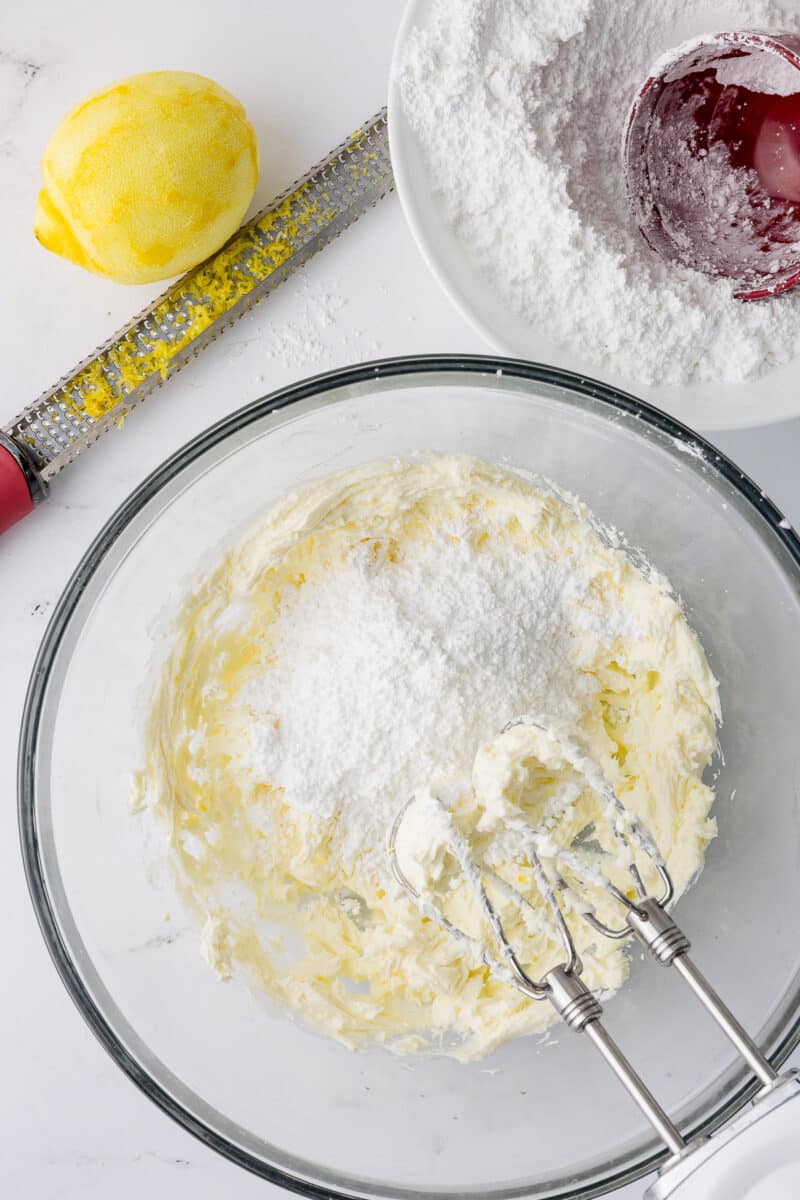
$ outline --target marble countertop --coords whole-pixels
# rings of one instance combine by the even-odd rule
[[[19,852],[14,801],[17,734],[28,675],[51,609],[89,541],[134,486],[169,453],[220,416],[280,385],[333,366],[390,354],[489,349],[446,302],[415,250],[393,195],[133,415],[122,433],[107,437],[58,481],[47,504],[0,541],[0,788],[5,800],[0,818],[0,904],[5,917],[0,1014],[0,1195],[36,1198],[175,1196],[204,1200],[224,1194],[232,1200],[276,1191],[208,1151],[151,1105],[112,1064],[72,1006],[48,958],[28,900]],[[393,38],[402,5],[399,0],[310,0],[294,5],[235,0],[223,5],[197,0],[191,6],[141,0],[134,11],[92,0],[41,0],[7,7],[0,36],[0,178],[4,218],[0,226],[4,283],[0,340],[4,370],[1,424],[137,311],[158,289],[125,289],[89,276],[41,250],[31,235],[40,153],[54,124],[75,100],[116,77],[154,68],[184,68],[213,76],[241,97],[258,131],[264,165],[256,203],[259,207],[382,105]],[[800,420],[769,428],[711,437],[769,492],[793,522],[800,524]],[[642,1193],[637,1185],[623,1193],[630,1200]]]

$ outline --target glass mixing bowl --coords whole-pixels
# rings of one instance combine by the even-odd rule
[[[202,1140],[256,1173],[309,1196],[587,1197],[651,1169],[663,1151],[627,1096],[585,1039],[560,1026],[544,1041],[513,1041],[487,1060],[465,1066],[441,1057],[402,1059],[378,1048],[355,1054],[302,1028],[238,983],[221,984],[200,958],[198,929],[177,894],[167,863],[166,841],[128,808],[128,775],[141,761],[142,728],[149,692],[169,642],[163,630],[192,581],[277,497],[305,480],[373,459],[424,449],[471,454],[532,469],[576,492],[670,575],[721,682],[723,759],[717,767],[719,837],[711,844],[702,878],[680,904],[680,921],[693,939],[697,960],[776,1064],[798,1043],[800,954],[794,928],[800,903],[796,692],[800,669],[800,544],[778,511],[736,467],[688,430],[631,397],[555,369],[490,358],[420,358],[360,366],[297,385],[240,410],[191,443],[152,475],[119,510],[85,556],[53,616],[34,671],[22,731],[19,780],[22,844],[31,892],[46,940],[66,986],[101,1042],[146,1094]],[[607,1006],[607,1025],[684,1131],[710,1130],[753,1094],[753,1080],[678,978],[636,954],[631,980]]]

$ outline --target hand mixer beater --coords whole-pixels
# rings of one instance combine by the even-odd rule
[[[538,979],[530,977],[514,948],[490,891],[529,916],[542,913],[485,863],[478,862],[470,842],[436,796],[412,797],[397,815],[387,841],[394,876],[423,913],[464,945],[493,973],[534,1001],[548,1001],[570,1028],[587,1034],[671,1152],[645,1197],[652,1200],[796,1200],[800,1192],[800,1079],[795,1072],[780,1076],[689,957],[690,941],[667,911],[675,890],[666,862],[646,827],[621,801],[600,768],[558,724],[545,719],[522,717],[505,726],[503,736],[520,729],[529,731],[533,744],[547,745],[595,795],[620,860],[632,882],[632,898],[598,867],[598,856],[576,846],[562,847],[553,840],[546,822],[538,829],[514,811],[503,813],[504,829],[515,837],[529,867],[565,959]],[[602,1024],[600,1001],[581,978],[583,968],[565,912],[586,921],[597,934],[615,941],[635,937],[659,964],[675,967],[744,1059],[762,1086],[754,1103],[712,1138],[685,1139]],[[471,891],[497,951],[452,922],[430,888],[423,888],[402,849],[406,823],[417,805],[424,806],[416,815],[437,832]],[[589,897],[593,893],[613,897],[625,915],[619,928],[600,918]],[[646,887],[642,861],[655,885]]]

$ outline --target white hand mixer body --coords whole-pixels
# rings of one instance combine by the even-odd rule
[[[529,976],[507,937],[499,914],[488,894],[484,878],[507,899],[527,908],[530,903],[490,870],[477,864],[469,842],[436,797],[425,796],[426,803],[439,806],[435,818],[498,946],[497,954],[453,924],[437,904],[407,877],[411,866],[401,863],[398,845],[407,816],[420,797],[412,797],[398,814],[388,837],[388,851],[396,879],[424,913],[472,950],[491,971],[534,1001],[548,1000],[571,1029],[586,1032],[671,1152],[644,1200],[798,1200],[800,1196],[800,1076],[793,1072],[780,1076],[688,957],[690,942],[666,910],[675,892],[664,858],[640,821],[623,805],[598,765],[573,740],[545,718],[522,717],[510,723],[502,733],[524,726],[556,747],[563,759],[593,790],[622,852],[637,895],[633,901],[578,852],[562,849],[522,819],[507,817],[506,827],[520,836],[546,909],[565,952],[565,960],[536,981]],[[622,927],[614,929],[584,907],[581,914],[597,933],[616,940],[634,936],[661,965],[674,965],[759,1079],[762,1089],[751,1104],[714,1136],[686,1141],[601,1023],[602,1006],[580,977],[582,966],[556,890],[563,894],[571,889],[562,871],[590,885],[602,887],[619,902],[628,918]],[[633,851],[646,855],[661,882],[658,897],[648,894]]]

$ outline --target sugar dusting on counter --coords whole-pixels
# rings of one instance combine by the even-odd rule
[[[244,353],[247,346],[257,342],[258,348],[257,356],[266,366],[291,369],[332,368],[376,357],[381,353],[381,345],[342,317],[348,301],[341,284],[333,280],[326,290],[314,284],[304,275],[297,279],[294,290],[296,315],[291,319],[273,319],[265,327],[248,322],[241,327],[243,336],[226,341],[227,353],[231,359],[237,359]],[[270,385],[271,373],[264,373],[256,378],[255,383]]]
[[[674,0],[562,0],[557,6],[538,0],[436,0],[429,20],[410,34],[399,66],[403,106],[422,148],[442,212],[497,297],[545,337],[641,384],[681,384],[706,381],[745,381],[800,353],[800,296],[789,294],[767,303],[735,303],[731,284],[661,261],[645,244],[628,216],[620,149],[626,116],[635,93],[654,63],[669,47],[715,28],[793,29],[798,27],[798,13],[770,0],[743,0],[727,4]]]

